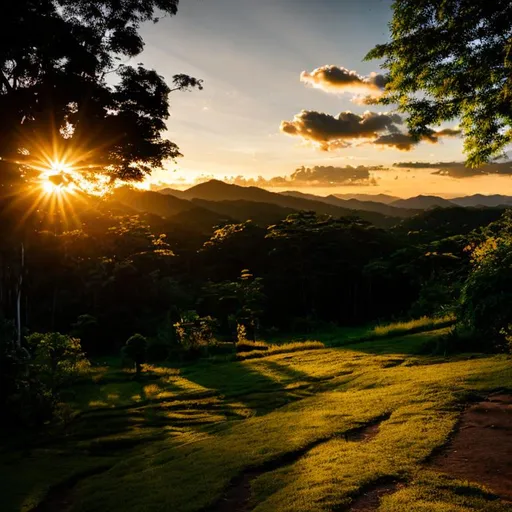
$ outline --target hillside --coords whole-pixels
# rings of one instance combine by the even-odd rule
[[[326,214],[334,217],[349,216],[358,216],[380,227],[388,227],[396,223],[396,219],[375,212],[357,211],[321,201],[303,197],[293,196],[271,192],[257,187],[243,187],[226,183],[216,180],[211,180],[184,191],[186,199],[201,199],[211,201],[249,201],[257,203],[272,204],[297,211],[304,210],[310,210],[320,214]]]
[[[455,204],[450,201],[437,196],[423,195],[420,195],[406,199],[402,199],[392,202],[391,205],[399,208],[420,209],[424,210],[439,207],[444,208],[453,206]]]
[[[512,196],[501,195],[497,194],[493,195],[489,195],[475,194],[477,195],[466,196],[450,199],[451,202],[464,207],[489,207],[508,206],[512,206]]]
[[[289,191],[281,193],[289,196],[302,198],[310,200],[319,201],[329,204],[358,211],[365,211],[379,213],[383,215],[394,217],[407,217],[418,213],[418,211],[405,208],[401,208],[392,206],[383,202],[350,198],[345,199],[341,198],[337,195],[321,196],[316,196],[312,194],[306,194],[301,192]]]
[[[361,201],[368,201],[377,202],[385,204],[390,204],[400,199],[400,198],[395,196],[379,193],[381,194],[335,194],[335,197],[345,200],[355,199]]]
[[[202,208],[236,220],[240,222],[251,220],[255,223],[264,227],[278,222],[284,219],[289,215],[296,212],[296,210],[270,203],[264,203],[240,200],[228,201],[210,201],[202,199],[192,199],[192,203]]]
[[[151,365],[138,383],[128,369],[120,369],[118,361],[95,366],[90,376],[74,389],[66,406],[74,418],[63,429],[61,438],[49,436],[42,448],[33,439],[23,445],[23,453],[14,452],[17,438],[12,438],[0,457],[2,503],[4,511],[35,510],[54,512],[138,512],[145,510],[156,512],[242,512],[255,508],[263,512],[289,511],[366,510],[364,502],[386,503],[386,510],[505,512],[511,509],[505,500],[510,499],[508,445],[507,394],[491,394],[497,389],[512,389],[510,363],[502,356],[438,357],[421,355],[426,346],[435,344],[447,329],[351,345],[349,338],[337,338],[342,348],[275,346],[276,352],[236,361],[202,362],[181,366]],[[471,434],[471,451],[464,447],[467,434]]]

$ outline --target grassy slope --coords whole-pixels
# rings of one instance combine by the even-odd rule
[[[434,331],[331,349],[279,354],[258,359],[215,364],[203,363],[177,369],[152,367],[141,384],[128,380],[125,374],[105,367],[96,369],[93,383],[78,386],[69,412],[78,416],[69,424],[66,437],[16,456],[7,450],[2,456],[0,487],[5,512],[31,509],[50,486],[90,468],[111,466],[111,470],[81,480],[73,491],[73,511],[152,512],[171,510],[178,512],[201,510],[220,498],[231,480],[248,468],[257,467],[288,454],[314,445],[306,454],[292,463],[262,474],[252,482],[252,504],[256,511],[325,511],[349,504],[360,489],[382,477],[393,476],[408,482],[405,488],[383,500],[381,511],[492,511],[509,510],[473,485],[449,480],[424,469],[422,463],[434,449],[446,442],[469,395],[476,393],[484,394],[499,388],[512,389],[512,364],[506,357],[444,358],[415,355],[423,344],[444,331]],[[378,435],[366,444],[345,440],[341,434],[384,415],[390,416],[382,424]]]

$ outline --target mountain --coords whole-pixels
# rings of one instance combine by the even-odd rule
[[[458,206],[453,206],[445,208],[437,208],[424,210],[413,217],[404,220],[393,228],[395,232],[416,240],[426,242],[437,240],[456,235],[466,234],[477,228],[488,225],[497,220],[502,216],[503,212],[502,208],[470,208]]]
[[[335,194],[335,197],[345,200],[353,199],[361,201],[369,201],[381,203],[386,204],[390,204],[400,199],[401,198],[385,194]]]
[[[342,199],[339,195],[319,196],[293,191],[288,191],[281,193],[289,196],[298,197],[311,200],[317,200],[329,204],[353,210],[362,211],[374,212],[389,216],[404,218],[409,217],[418,213],[418,211],[404,208],[395,207],[385,203],[381,202],[366,200],[362,200],[353,198],[347,199]],[[374,196],[362,194],[361,197],[372,197]],[[392,196],[386,196],[384,197],[392,198]],[[392,199],[396,200],[399,198],[394,198]]]
[[[168,220],[172,224],[178,224],[185,228],[187,228],[197,231],[210,232],[213,226],[227,222],[235,222],[234,218],[199,206],[187,200],[177,198],[172,195],[167,195],[151,191],[138,190],[127,187],[121,187],[115,191],[110,200],[113,204],[118,203],[125,205],[133,210],[152,214]]]
[[[200,207],[231,218],[242,223],[247,220],[251,220],[256,224],[265,227],[269,225],[278,223],[297,210],[269,203],[262,203],[242,200],[232,201],[210,201],[202,199],[192,199],[192,203]]]
[[[380,227],[388,227],[396,223],[396,218],[388,217],[377,212],[369,211],[357,211],[334,204],[330,204],[315,196],[314,200],[308,197],[275,193],[256,187],[243,187],[216,180],[211,180],[184,191],[184,197],[190,200],[199,199],[210,201],[249,201],[257,203],[272,204],[297,211],[304,210],[310,210],[320,214],[326,214],[334,217],[349,216],[358,216]]]
[[[337,197],[332,195],[326,196],[319,196],[312,194],[295,191],[284,191],[279,194],[283,195],[315,201],[320,201],[332,205],[339,206],[340,202]]]
[[[477,194],[475,195],[455,198],[450,200],[451,202],[456,204],[460,206],[469,207],[474,207],[483,206],[487,207],[508,206],[512,206],[512,196],[500,195],[499,194],[493,195],[487,195]]]
[[[169,188],[163,188],[155,191],[157,192],[164,195],[170,195],[178,198],[185,199],[184,192],[180,190]]]
[[[172,195],[167,195],[151,191],[138,190],[128,187],[120,187],[114,191],[112,199],[129,206],[140,211],[144,211],[158,215],[165,218],[168,218],[181,212],[190,210],[195,207],[191,202],[185,199],[180,199]]]
[[[418,209],[425,210],[438,207],[445,208],[454,206],[454,203],[450,201],[437,196],[421,195],[406,199],[400,199],[391,203],[392,206],[400,208]]]

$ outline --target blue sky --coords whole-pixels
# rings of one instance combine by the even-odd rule
[[[300,139],[281,133],[279,128],[282,121],[290,121],[304,109],[336,115],[347,110],[360,114],[369,109],[382,113],[384,108],[355,105],[348,94],[331,94],[309,87],[300,81],[300,73],[326,65],[342,66],[363,75],[379,70],[379,62],[363,62],[366,51],[389,37],[387,25],[392,15],[389,0],[181,0],[178,15],[144,27],[145,51],[137,60],[155,69],[169,81],[175,73],[185,73],[204,79],[204,90],[187,93],[174,93],[171,98],[171,116],[168,122],[169,138],[178,144],[184,156],[175,164],[170,163],[166,172],[156,172],[153,181],[172,182],[182,178],[190,181],[201,175],[226,176],[242,175],[246,177],[288,175],[298,167],[390,164],[400,161],[450,161],[463,159],[461,139],[447,139],[435,145],[423,143],[408,153],[394,149],[378,150],[368,144],[327,153],[300,143]],[[392,172],[378,178],[387,189],[407,190],[419,186],[410,176]],[[424,189],[429,191],[451,189],[461,182],[444,177],[432,178],[429,173],[417,174]]]

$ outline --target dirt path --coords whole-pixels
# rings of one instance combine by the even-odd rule
[[[464,412],[458,429],[445,450],[434,458],[430,464],[432,468],[454,476],[484,485],[503,499],[512,500],[512,394],[491,395],[488,400],[474,404]]]
[[[404,486],[404,484],[393,479],[384,478],[374,483],[367,488],[362,490],[361,494],[354,500],[350,506],[350,512],[373,512],[379,509],[380,502],[383,497],[394,493]]]
[[[112,465],[106,465],[91,469],[75,475],[71,478],[50,489],[45,499],[29,512],[68,512],[73,504],[73,500],[72,496],[73,490],[79,482],[86,478],[100,474],[110,469]]]
[[[251,491],[251,484],[253,480],[265,473],[293,463],[305,455],[312,449],[332,439],[328,438],[315,441],[301,450],[287,454],[260,467],[245,472],[233,481],[222,498],[212,506],[207,509],[207,512],[249,512],[251,509],[250,503]],[[390,415],[386,415],[376,419],[370,423],[361,427],[353,429],[341,434],[347,441],[367,443],[378,434],[380,424],[384,421],[388,419]],[[367,509],[357,509],[362,511]]]

